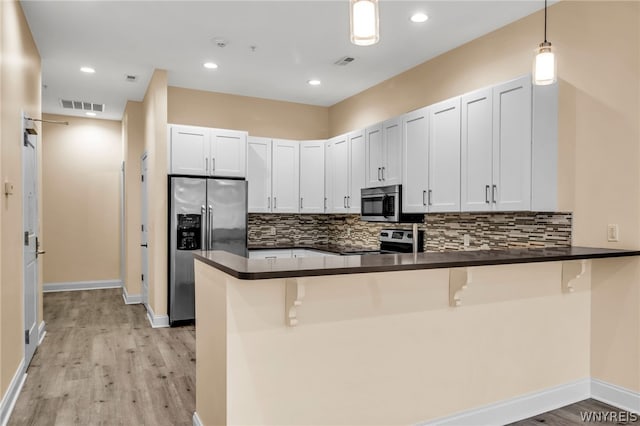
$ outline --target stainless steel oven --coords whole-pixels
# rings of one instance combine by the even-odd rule
[[[369,188],[361,188],[361,219],[365,221],[378,222],[401,222],[412,223],[416,222],[421,223],[424,219],[423,214],[402,214],[401,189],[401,184],[381,187]]]

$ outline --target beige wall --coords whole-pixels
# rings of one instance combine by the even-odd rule
[[[640,248],[640,13],[640,2],[597,1],[591,2],[563,1],[549,8],[549,39],[558,50],[558,68],[560,85],[559,136],[559,209],[574,212],[574,244],[616,248]],[[540,41],[543,19],[541,11],[442,55],[331,107],[329,111],[329,134],[334,135],[365,126],[438,101],[530,72],[533,50]],[[640,385],[640,260],[631,260],[632,264],[605,278],[599,274],[594,276],[592,353],[594,377],[639,391]],[[620,224],[620,243],[609,243],[606,237],[606,224]]]
[[[47,253],[44,259],[44,283],[110,280],[120,280],[120,175],[122,158],[120,121],[104,120],[44,114],[45,119],[70,122],[69,126],[44,123],[43,158],[44,235]]]
[[[15,374],[23,356],[24,347],[22,282],[23,278],[22,231],[22,162],[21,157],[22,141],[22,111],[34,118],[39,118],[41,111],[41,67],[40,58],[19,2],[13,1],[0,1],[0,182],[8,181],[14,183],[14,194],[6,197],[3,190],[0,195],[0,395],[4,396],[10,382]],[[42,305],[40,301],[39,322],[42,318]]]
[[[323,139],[328,137],[328,108],[302,104],[257,98],[202,91],[173,87],[169,87],[168,96],[168,119],[169,123],[241,130],[248,131],[250,135],[267,137],[291,139]]]
[[[125,163],[125,230],[124,234],[125,242],[124,246],[125,252],[124,285],[129,295],[141,295],[141,250],[140,246],[141,240],[141,158],[144,151],[144,127],[143,104],[139,102],[129,101],[126,106],[122,121],[123,155]]]
[[[148,222],[149,230],[148,234],[149,276],[149,304],[156,315],[167,315],[167,211],[168,207],[167,194],[167,172],[168,168],[167,151],[167,72],[163,70],[155,70],[144,98],[143,106],[145,145],[145,150],[148,156]]]

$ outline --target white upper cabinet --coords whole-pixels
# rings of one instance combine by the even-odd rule
[[[493,140],[493,97],[491,87],[467,94],[462,97],[462,134],[461,157],[461,211],[488,211],[492,209],[491,193],[493,181],[493,156],[492,152]]]
[[[531,76],[526,76],[494,87],[493,92],[493,173],[492,199],[498,210],[504,211],[525,210],[531,210],[531,140],[532,136],[531,127],[532,111]]]
[[[328,139],[325,143],[325,168],[324,172],[325,180],[324,213],[329,213],[333,211],[332,203],[333,183],[333,149],[332,142]]]
[[[274,139],[272,149],[272,183],[272,194],[273,198],[272,207],[272,212],[277,213],[299,213],[299,153],[300,143],[296,141],[282,140]]]
[[[232,177],[245,177],[246,173],[246,155],[247,133],[238,131],[219,129],[212,129],[210,138],[211,142],[210,161],[211,176]]]
[[[428,159],[429,188],[427,194],[427,202],[430,212],[451,212],[460,211],[460,129],[461,117],[460,96],[431,106],[429,110],[429,150]]]
[[[170,131],[170,169],[172,174],[197,175],[203,176],[208,174],[208,160],[210,140],[210,136],[209,129],[197,127],[185,126],[171,126]]]
[[[383,148],[383,141],[382,124],[377,124],[365,129],[366,177],[366,187],[373,187],[382,186]]]
[[[367,128],[365,130],[366,162],[366,187],[373,187],[400,184],[402,180],[402,118],[394,118]]]
[[[428,184],[428,167],[429,121],[429,108],[425,107],[418,110],[405,114],[402,119],[403,135],[403,170],[402,193],[403,212],[410,213],[426,213],[428,210],[427,200]]]
[[[255,137],[248,137],[247,162],[248,200],[248,212],[253,213],[260,213],[271,212],[271,207],[272,201],[271,197],[272,185],[271,181],[272,169],[272,143],[271,139]]]
[[[366,163],[365,134],[363,130],[348,133],[349,149],[349,189],[347,203],[349,213],[359,214],[361,210],[361,189],[365,187],[366,179]]]
[[[382,123],[383,137],[383,143],[382,145],[383,151],[381,176],[383,186],[401,184],[402,180],[402,118],[398,117],[386,121]]]
[[[300,144],[300,213],[323,213],[325,201],[325,180],[324,176],[325,170],[325,141],[302,141]]]
[[[348,135],[342,135],[329,140],[331,155],[332,180],[331,199],[332,213],[348,213],[348,209],[347,198],[349,194],[349,142]]]
[[[240,131],[217,129],[213,129],[191,126],[179,126],[171,125],[170,130],[170,173],[175,174],[229,177],[246,177],[246,155],[247,133]]]

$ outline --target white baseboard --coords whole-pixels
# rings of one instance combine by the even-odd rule
[[[85,281],[69,282],[47,283],[43,284],[43,293],[54,292],[73,291],[118,288],[123,286],[122,280],[102,280],[98,281]]]
[[[592,398],[602,402],[633,413],[640,414],[640,392],[633,391],[613,384],[607,383],[598,379],[591,379],[591,396]]]
[[[195,426],[204,426],[197,413],[198,412],[194,412],[192,419],[192,425]]]
[[[518,421],[571,404],[590,398],[590,379],[586,378],[577,381],[502,401],[442,418],[421,423],[421,425],[453,425],[457,426],[494,425],[501,425]]]
[[[169,327],[169,319],[168,315],[156,315],[150,305],[146,304],[147,312],[147,317],[152,328],[160,328]]]
[[[16,372],[7,390],[0,403],[0,425],[6,426],[27,376],[25,370],[25,362],[23,357]]]
[[[44,319],[40,324],[38,328],[38,345],[39,347],[42,343],[46,334],[46,327]]]
[[[142,298],[142,294],[128,294],[126,286],[122,285],[123,292],[122,296],[123,294],[124,303],[127,304],[140,304],[143,302]]]

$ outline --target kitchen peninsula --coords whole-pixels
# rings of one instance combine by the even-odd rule
[[[485,421],[500,416],[499,424],[517,420],[495,407],[496,403],[528,396],[532,415],[540,408],[535,397],[555,391],[554,402],[572,403],[589,397],[591,338],[591,289],[606,285],[619,270],[635,267],[631,256],[640,255],[640,251],[572,247],[463,252],[348,256],[255,260],[215,251],[196,254],[196,368],[197,390],[195,423],[208,425],[237,424],[324,424],[415,424],[440,419],[437,424],[462,424],[479,419],[478,414],[456,414],[481,407],[494,407]]]

